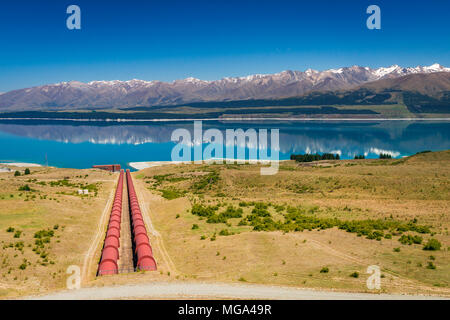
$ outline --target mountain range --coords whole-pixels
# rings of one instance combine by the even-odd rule
[[[94,110],[178,105],[196,102],[219,102],[241,100],[270,99],[279,99],[304,96],[325,92],[347,92],[357,90],[382,91],[388,88],[415,92],[428,96],[442,96],[443,92],[450,91],[450,81],[447,76],[433,78],[433,84],[424,85],[428,80],[422,77],[434,74],[450,74],[450,68],[446,68],[438,64],[434,65],[403,68],[397,65],[373,69],[368,67],[355,66],[321,71],[309,69],[305,71],[284,71],[276,74],[254,75],[244,77],[226,78],[220,80],[208,81],[191,78],[169,82],[136,80],[122,81],[94,81],[86,83],[76,81],[64,82],[10,91],[5,93],[0,93],[0,112],[65,110],[86,109]]]

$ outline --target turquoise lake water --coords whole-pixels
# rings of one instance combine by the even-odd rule
[[[78,168],[88,168],[93,165],[117,163],[128,169],[128,162],[153,161],[171,161],[171,152],[176,143],[170,140],[174,129],[185,128],[192,132],[193,122],[84,122],[68,121],[2,120],[0,124],[0,162],[28,162],[59,167]],[[227,129],[279,129],[279,159],[288,159],[292,153],[339,153],[342,159],[351,159],[356,155],[365,154],[367,158],[378,158],[379,152],[388,153],[397,158],[425,150],[433,151],[450,149],[450,121],[331,121],[259,122],[233,122],[203,121],[203,130],[216,128],[223,132]]]

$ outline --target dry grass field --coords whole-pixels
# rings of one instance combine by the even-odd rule
[[[45,168],[30,168],[30,174],[24,175],[25,168],[11,167],[14,171],[0,174],[0,298],[39,293],[65,288],[67,276],[66,271],[68,266],[73,265],[82,266],[84,257],[98,226],[99,219],[117,178],[117,176],[104,171]],[[89,189],[89,195],[78,195],[78,189]],[[20,177],[14,175],[15,170],[21,171]]]
[[[158,272],[134,273],[95,278],[95,270],[101,247],[96,248],[86,286],[101,286],[158,281],[188,281],[252,283],[355,292],[373,292],[450,295],[450,238],[448,234],[450,206],[450,151],[420,154],[398,160],[347,160],[300,164],[293,161],[282,162],[278,175],[261,177],[258,165],[175,165],[151,168],[133,173],[135,183],[158,267]],[[69,265],[81,265],[96,233],[103,211],[114,188],[117,175],[102,171],[47,168],[32,168],[29,175],[14,176],[14,172],[0,174],[0,240],[2,248],[0,256],[0,298],[41,293],[64,289],[67,277],[66,270]],[[382,268],[381,290],[370,290],[366,288],[367,268],[372,264]],[[430,239],[436,239],[441,245],[440,250],[422,250]],[[76,194],[79,188],[91,190],[87,197]]]
[[[318,163],[299,164],[292,161],[283,162],[276,176],[260,176],[258,165],[182,165],[150,168],[133,174],[140,189],[146,191],[146,199],[153,224],[162,236],[166,248],[177,270],[177,279],[194,279],[206,281],[244,282],[351,291],[366,291],[367,266],[378,265],[382,272],[380,292],[416,294],[420,293],[450,295],[450,238],[448,234],[450,206],[450,151],[420,154],[399,160],[362,160],[322,161]],[[441,245],[440,250],[422,250],[429,239],[437,239]],[[347,230],[344,223],[353,221],[358,231]],[[297,220],[285,223],[293,215],[297,215]],[[236,218],[224,218],[232,215],[238,213]]]

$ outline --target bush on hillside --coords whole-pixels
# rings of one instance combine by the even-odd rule
[[[428,250],[433,251],[440,250],[441,246],[441,243],[437,240],[433,238],[430,238],[427,243],[424,245],[423,250]]]

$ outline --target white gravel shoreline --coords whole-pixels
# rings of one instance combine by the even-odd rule
[[[0,120],[34,120],[57,121],[69,121],[92,122],[181,122],[204,121],[301,121],[329,121],[333,122],[340,121],[450,121],[449,117],[441,118],[293,118],[289,117],[283,118],[244,118],[246,117],[238,118],[197,118],[175,119],[128,119],[124,118],[124,119],[119,118],[115,119],[108,118],[102,119],[92,119],[88,118],[84,119],[76,118],[0,118]]]
[[[42,167],[42,165],[33,163],[28,163],[16,162],[14,163],[0,163],[0,165],[12,166],[19,167]]]

